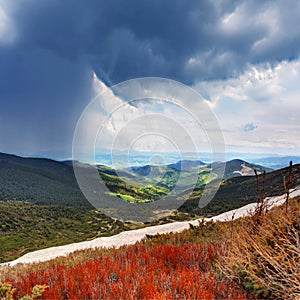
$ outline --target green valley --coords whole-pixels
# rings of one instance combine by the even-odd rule
[[[198,217],[215,215],[257,201],[257,186],[255,176],[248,175],[255,169],[259,172],[267,171],[265,178],[265,196],[277,195],[284,192],[283,179],[289,173],[287,168],[275,171],[239,160],[235,160],[224,163],[205,164],[198,161],[184,161],[164,166],[151,166],[133,167],[129,169],[116,170],[103,165],[96,166],[99,174],[107,187],[99,196],[109,203],[118,199],[132,204],[137,203],[143,203],[147,208],[147,202],[156,201],[170,194],[174,200],[185,200],[177,211],[157,211],[157,220],[150,219],[144,223],[130,222],[114,219],[95,209],[83,196],[75,178],[71,162],[59,162],[47,159],[35,158],[26,158],[5,154],[0,154],[0,262],[8,261],[28,252],[39,249],[87,240],[106,235],[110,235],[133,228],[191,219]],[[205,187],[212,188],[218,176],[219,168],[225,167],[225,176],[218,191],[210,203],[203,208],[198,208],[199,200]],[[300,185],[300,165],[294,165],[293,170],[293,181],[292,186]],[[92,177],[89,166],[81,164],[87,179],[91,179],[97,182],[100,178]],[[174,186],[180,184],[179,192],[174,190]],[[197,180],[194,187],[191,183],[193,178]],[[262,182],[262,173],[259,177]]]

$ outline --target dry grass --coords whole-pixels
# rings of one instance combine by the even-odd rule
[[[259,217],[255,216],[241,219],[234,223],[235,226],[229,225],[227,233],[232,241],[225,244],[220,256],[219,267],[226,277],[238,282],[245,286],[258,297],[264,297],[286,299],[300,299],[300,198],[290,201],[289,214],[285,213],[284,207],[278,207],[273,209],[265,215]]]
[[[172,245],[199,244],[214,245],[218,250],[218,257],[216,263],[219,267],[216,271],[227,279],[239,284],[242,289],[246,288],[249,297],[273,299],[300,299],[300,197],[290,200],[288,213],[285,213],[285,206],[272,208],[266,215],[241,218],[234,221],[200,224],[180,233],[150,236],[139,244],[153,245]],[[30,265],[19,265],[12,268],[0,268],[0,281],[8,277],[13,278],[31,271],[43,270],[53,265],[64,265],[71,267],[96,258],[105,251],[109,256],[111,249],[90,249],[82,251],[77,251],[65,257],[42,263]],[[121,247],[118,251],[125,251],[128,247]]]

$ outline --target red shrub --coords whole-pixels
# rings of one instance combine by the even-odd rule
[[[113,249],[109,254],[100,254],[98,258],[70,267],[59,265],[44,270],[32,271],[25,274],[21,274],[14,280],[7,278],[7,280],[12,282],[17,289],[15,296],[17,298],[27,293],[37,284],[45,284],[50,287],[43,293],[43,298],[52,299],[150,299],[213,299],[217,298],[246,299],[246,295],[235,286],[221,281],[216,275],[212,266],[215,259],[215,250],[211,246],[204,248],[200,245],[188,244],[180,246],[166,245],[149,246],[140,244],[117,250]]]

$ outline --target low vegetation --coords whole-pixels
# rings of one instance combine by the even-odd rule
[[[207,299],[219,298],[238,299],[245,299],[245,292],[241,291],[238,286],[218,277],[215,271],[216,249],[212,246],[202,246],[198,244],[187,244],[179,246],[171,245],[150,245],[146,243],[122,248],[118,250],[112,249],[106,252],[99,252],[96,258],[74,265],[53,264],[47,268],[34,271],[29,270],[24,274],[5,279],[17,288],[14,296],[17,298],[31,290],[34,285],[46,282],[49,288],[45,290],[43,297],[47,299],[194,299],[198,298]]]
[[[236,282],[240,282],[257,297],[262,298],[291,299],[300,299],[300,198],[290,202],[288,214],[283,207],[275,208],[266,214],[249,218],[244,218],[235,222],[231,231],[230,242],[227,243],[219,259],[219,267],[226,277]]]
[[[96,210],[80,209],[76,207],[54,206],[34,205],[29,203],[18,201],[7,201],[5,202],[0,202],[0,262],[10,261],[28,252],[49,247],[63,245],[70,243],[83,241],[102,236],[109,236],[120,232],[126,230],[137,228],[138,224],[125,223],[111,218],[103,214]]]
[[[137,244],[116,249],[99,249],[79,251],[67,256],[43,263],[30,265],[21,265],[14,267],[0,269],[0,280],[15,287],[14,300],[30,292],[35,285],[47,285],[42,297],[59,299],[74,298],[85,298],[150,299],[202,299],[299,299],[300,294],[299,277],[300,255],[299,251],[300,229],[300,198],[290,200],[288,214],[284,206],[275,208],[260,216],[253,216],[228,222],[202,223],[180,233],[149,236]]]
[[[179,209],[180,212],[184,212],[191,215],[206,216],[211,216],[220,214],[227,211],[241,207],[250,203],[255,203],[257,200],[257,184],[255,176],[236,176],[238,177],[229,178],[223,181],[213,199],[203,208],[198,207],[200,197],[203,191],[203,187],[194,189],[188,193],[184,193],[179,197],[185,197],[186,201]],[[289,176],[289,168],[283,168],[285,169],[278,170],[265,174],[264,197],[275,196],[283,194],[286,192],[283,178]],[[300,165],[293,165],[292,176],[293,179],[290,188],[293,188],[300,185]],[[259,174],[259,179],[261,183],[263,180],[263,174]]]
[[[15,296],[16,288],[12,288],[14,287],[12,285],[8,283],[3,283],[5,284],[0,283],[0,299],[11,300],[13,300]],[[38,298],[42,296],[47,287],[46,285],[35,285],[32,289],[30,294],[27,294],[18,298],[21,300],[32,300]]]

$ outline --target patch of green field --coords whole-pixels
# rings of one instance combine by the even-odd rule
[[[108,167],[100,166],[98,170],[101,177],[111,192],[110,195],[118,197],[125,201],[132,203],[137,203],[155,201],[160,199],[165,196],[170,194],[173,188],[177,185],[182,193],[194,187],[194,185],[198,188],[214,180],[219,176],[215,173],[211,172],[211,169],[207,167],[197,168],[192,168],[188,170],[181,171],[168,167],[150,166],[144,167],[138,170],[137,173],[122,170],[120,171],[111,169]],[[195,185],[195,179],[197,180]]]
[[[109,236],[120,232],[126,230],[137,227],[137,225],[133,226],[111,218],[96,210],[85,210],[73,207],[47,206],[40,206],[18,201],[8,201],[6,202],[0,202],[0,262],[10,261],[28,252],[39,249],[87,240],[102,236]]]

